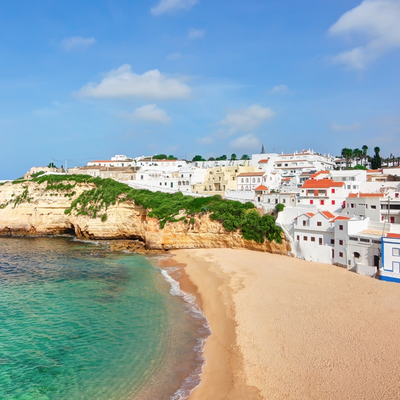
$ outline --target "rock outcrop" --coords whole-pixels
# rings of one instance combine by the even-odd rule
[[[6,183],[0,187],[0,235],[20,235],[27,236],[50,235],[73,234],[82,239],[116,239],[135,240],[144,244],[137,247],[138,251],[198,248],[242,248],[287,255],[291,249],[289,243],[284,236],[281,244],[265,241],[262,245],[252,241],[244,240],[240,232],[227,232],[220,222],[210,219],[208,212],[194,217],[194,223],[186,221],[168,222],[162,230],[157,218],[149,218],[147,210],[131,201],[126,201],[109,206],[107,210],[107,218],[104,222],[99,218],[93,218],[83,215],[77,215],[74,211],[70,214],[65,214],[65,210],[69,208],[72,201],[78,197],[82,192],[93,188],[93,184],[79,184],[75,186],[73,197],[61,191],[46,190],[46,184],[40,184],[32,181],[23,183]]]

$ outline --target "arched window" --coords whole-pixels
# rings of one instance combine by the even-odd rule
[[[260,178],[259,179],[258,177],[257,182],[260,183]]]
[[[353,253],[354,258],[360,258],[360,253],[356,252]]]
[[[241,178],[241,182],[244,183],[244,178]]]
[[[252,181],[253,181],[254,184],[255,182],[255,178],[254,177]]]
[[[249,181],[248,177],[247,179],[246,177],[246,183],[250,182]]]
[[[186,181],[186,185],[189,185],[189,181]]]

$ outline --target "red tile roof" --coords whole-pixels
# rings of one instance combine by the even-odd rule
[[[255,191],[268,191],[268,188],[263,185],[258,186],[256,189],[255,187]]]
[[[335,218],[335,215],[334,215],[328,211],[321,211],[322,214],[329,219]]]
[[[288,181],[292,178],[284,178],[283,181]]]
[[[380,170],[367,170],[367,173],[383,173],[383,169],[378,169]]]
[[[351,219],[351,218],[343,216],[338,216],[334,218],[331,222],[333,222],[337,220],[347,220]]]
[[[237,176],[239,177],[248,176],[261,176],[265,174],[265,172],[250,172],[246,173],[241,173]]]
[[[348,197],[351,198],[355,198],[376,197],[384,197],[384,194],[382,193],[350,193]]]
[[[387,233],[386,237],[395,238],[400,238],[400,234],[392,233]]]
[[[110,163],[115,161],[105,160],[96,160],[94,161],[90,161],[90,163],[96,163],[94,162],[98,163],[101,162],[103,163],[105,162]]]
[[[259,163],[268,163],[269,161],[269,159],[262,159],[264,160],[260,160]]]
[[[310,178],[315,178],[320,175],[323,174],[329,174],[329,171],[320,171],[318,172],[317,172],[311,175]]]
[[[345,185],[344,182],[338,182],[334,181],[331,179],[322,179],[320,180],[308,179],[303,185],[301,188],[314,188],[316,189],[321,188],[342,187]]]

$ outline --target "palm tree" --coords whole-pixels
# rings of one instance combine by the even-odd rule
[[[234,152],[231,156],[231,160],[233,161],[237,159],[237,156]]]
[[[379,147],[375,147],[374,150],[375,154],[372,160],[372,169],[377,169],[381,168],[382,162],[382,160],[380,156],[380,149]]]
[[[352,157],[353,153],[353,150],[348,148],[343,148],[341,152],[341,156],[346,159],[346,168],[348,168],[349,161]]]
[[[357,148],[353,150],[353,157],[355,158],[356,162],[356,164],[358,164],[363,155],[362,149],[361,151],[359,148]]]
[[[367,155],[368,151],[368,147],[367,145],[363,145],[362,147],[364,162],[364,166],[366,166]]]

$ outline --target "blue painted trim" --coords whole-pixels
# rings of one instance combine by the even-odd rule
[[[385,276],[380,275],[380,280],[384,281],[400,283],[400,278],[397,278]]]
[[[385,256],[384,248],[385,238],[383,237],[381,237],[381,265],[383,270],[385,265],[384,262],[384,254]]]

